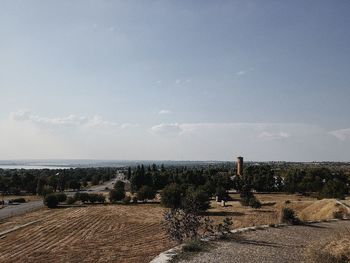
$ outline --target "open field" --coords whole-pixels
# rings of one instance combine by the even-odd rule
[[[153,205],[124,206],[120,205],[93,206],[50,210],[45,209],[22,216],[9,219],[0,225],[0,232],[10,228],[36,220],[40,221],[22,229],[10,233],[0,240],[0,262],[148,262],[156,255],[172,246],[162,231],[161,220],[164,209]]]
[[[211,207],[206,214],[210,216],[215,222],[221,222],[226,217],[232,217],[234,225],[232,226],[235,228],[275,223],[280,223],[280,214],[282,207],[287,206],[293,209],[301,220],[325,220],[333,218],[333,212],[344,209],[344,207],[340,207],[334,199],[317,200],[316,198],[306,197],[301,195],[291,194],[282,194],[258,194],[254,195],[262,202],[262,207],[258,209],[242,206],[239,201],[239,194],[232,194],[233,201],[226,202],[226,207],[221,207],[220,204],[214,201],[211,202]]]
[[[156,204],[141,204],[137,205],[91,205],[83,207],[77,207],[54,209],[43,208],[38,211],[0,221],[0,232],[31,222],[36,222],[26,227],[7,234],[5,238],[0,239],[0,262],[148,262],[158,254],[174,245],[167,238],[162,229],[162,220],[165,209]],[[299,216],[306,216],[312,215],[312,219],[328,219],[333,217],[333,212],[340,208],[335,199],[318,200],[297,195],[279,194],[255,194],[264,205],[259,210],[242,206],[238,200],[238,195],[232,195],[233,201],[227,202],[227,207],[222,207],[212,200],[212,207],[207,213],[216,223],[221,222],[226,217],[233,217],[234,228],[273,223],[279,223],[279,214],[282,207],[287,205],[295,210]]]

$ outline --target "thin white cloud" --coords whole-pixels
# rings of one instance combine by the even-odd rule
[[[347,129],[342,129],[330,131],[329,134],[333,135],[334,136],[338,139],[342,141],[349,140],[350,140],[350,128],[345,128]]]
[[[177,135],[181,133],[183,131],[178,123],[162,123],[151,127],[151,129],[150,129],[153,134],[170,135]]]
[[[212,136],[220,136],[219,134],[226,136],[237,134],[248,136],[252,139],[268,139],[273,140],[290,138],[292,133],[293,134],[304,136],[314,132],[318,133],[322,132],[320,128],[312,125],[293,123],[179,123],[162,123],[152,127],[151,130],[155,134],[166,134],[168,133],[180,135],[194,135],[201,136],[204,134],[209,134]]]
[[[158,114],[163,115],[172,113],[171,112],[171,111],[166,109],[163,109],[159,111]]]
[[[180,78],[179,80],[178,78],[176,81],[175,79],[175,84],[180,84],[181,82]]]
[[[247,71],[242,70],[237,72],[236,71],[236,75],[241,76],[239,75],[243,75],[247,73]]]
[[[260,138],[267,139],[275,140],[273,139],[286,139],[292,136],[288,133],[284,132],[269,132],[265,131],[261,133],[257,136]]]
[[[103,118],[97,115],[91,116],[93,117],[80,116],[72,114],[62,117],[53,117],[55,118],[44,117],[33,114],[28,110],[21,110],[19,111],[10,113],[10,119],[16,121],[23,121],[30,122],[36,125],[51,127],[75,126],[95,127],[110,126],[118,126],[118,124],[114,122],[104,120]]]
[[[124,123],[120,125],[121,129],[134,128],[139,127],[139,124],[135,123]]]
[[[253,66],[252,68],[241,70],[235,73],[237,76],[241,76],[250,73],[248,72],[252,72],[254,70]]]

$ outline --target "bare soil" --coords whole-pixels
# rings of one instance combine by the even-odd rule
[[[0,262],[148,262],[158,254],[174,245],[170,243],[162,229],[161,221],[164,209],[158,206],[152,205],[123,206],[118,205],[94,206],[59,209],[45,209],[22,216],[9,219],[0,225],[0,232],[17,225],[40,219],[41,221],[32,225],[9,234],[4,238],[0,240]]]

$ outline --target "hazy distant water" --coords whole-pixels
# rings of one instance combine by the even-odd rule
[[[35,165],[4,165],[0,164],[0,169],[66,169],[75,168],[73,167],[57,166],[53,166]]]

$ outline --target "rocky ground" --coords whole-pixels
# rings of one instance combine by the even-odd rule
[[[350,221],[338,221],[334,222],[321,223],[304,226],[291,226],[279,228],[269,228],[265,230],[259,230],[242,234],[236,241],[224,241],[214,242],[207,251],[192,255],[188,255],[181,260],[177,260],[177,262],[196,263],[215,262],[226,263],[241,262],[258,263],[262,262],[266,263],[309,262],[306,252],[309,246],[321,241],[324,243],[328,239],[333,239],[350,228]]]

